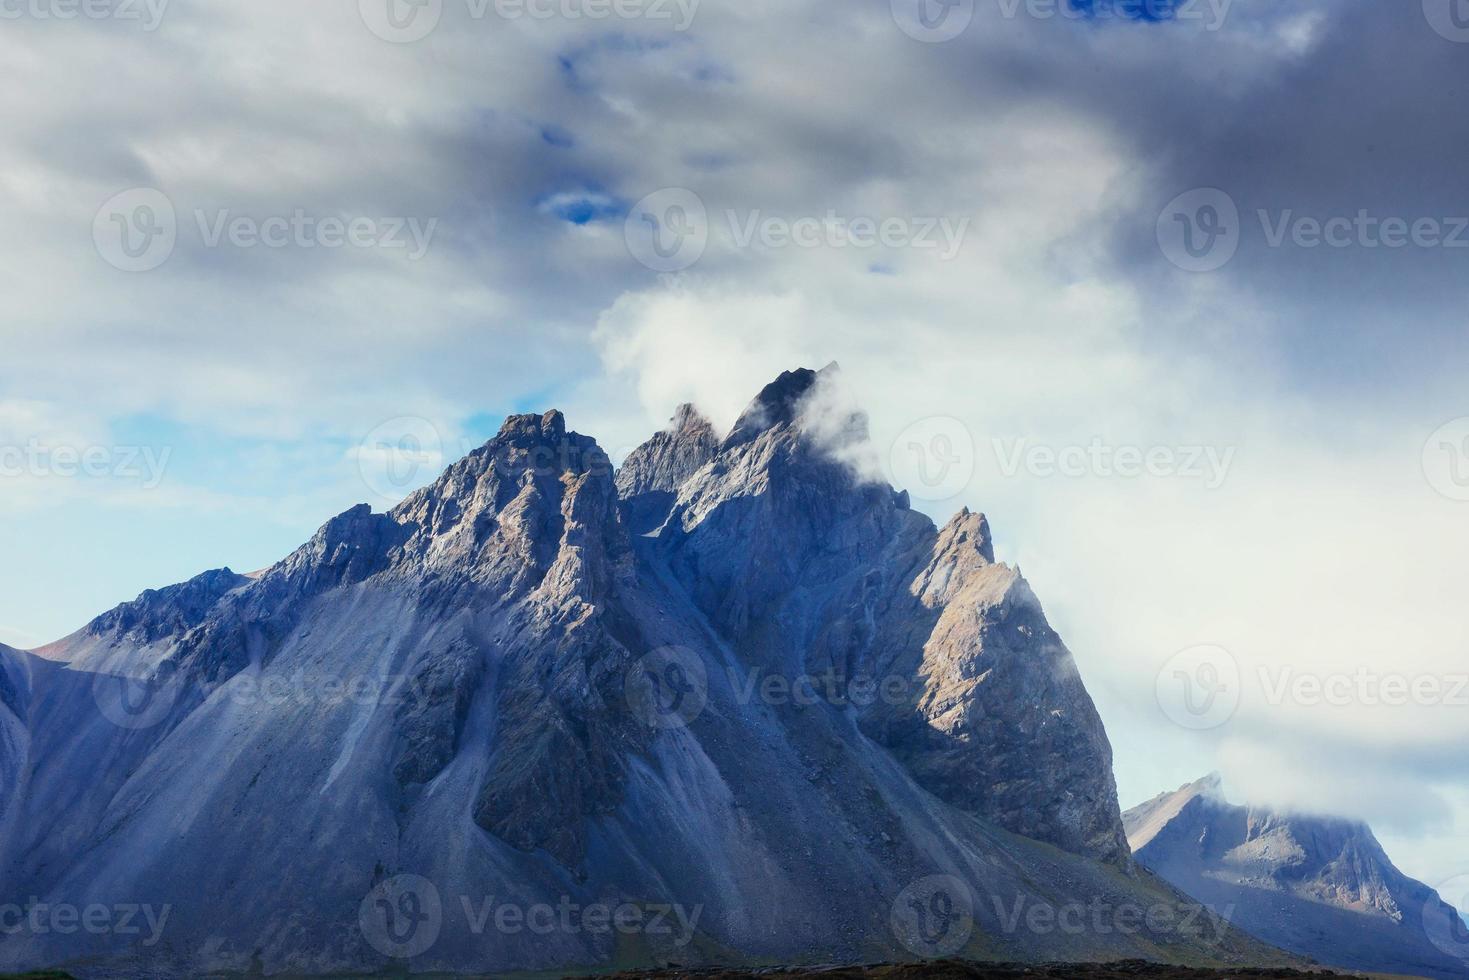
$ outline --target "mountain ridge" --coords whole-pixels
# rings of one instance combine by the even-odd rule
[[[1246,930],[1285,949],[1338,967],[1447,978],[1469,974],[1469,934],[1434,890],[1400,872],[1367,825],[1362,821],[1227,802],[1221,777],[1215,773],[1131,808],[1123,816],[1136,860],[1188,894],[1216,909],[1232,905],[1234,919]]]
[[[892,488],[860,478],[831,451],[861,436],[861,413],[805,415],[824,372],[789,372],[760,393],[724,439],[688,409],[615,472],[593,439],[568,430],[561,412],[511,416],[497,435],[385,514],[354,506],[277,564],[248,578],[223,569],[117,607],[57,644],[14,656],[25,678],[8,764],[19,774],[9,815],[0,814],[0,882],[47,905],[148,901],[173,910],[158,949],[115,935],[26,934],[0,943],[0,967],[69,965],[90,976],[248,970],[307,973],[385,968],[466,972],[593,968],[634,956],[636,963],[865,961],[902,955],[1074,959],[1131,955],[1186,962],[1281,962],[1281,956],[1223,922],[1201,921],[1187,899],[1134,869],[1123,833],[1106,734],[1072,660],[1020,573],[995,561],[986,518],[964,510],[939,528]],[[680,909],[698,923],[684,943],[646,929],[633,939],[562,927],[544,935],[498,929],[486,944],[483,918],[463,913],[491,899],[534,909],[618,902]],[[1077,905],[1168,910],[1164,926],[1034,927],[1021,911]],[[435,909],[424,945],[399,940],[397,909]]]

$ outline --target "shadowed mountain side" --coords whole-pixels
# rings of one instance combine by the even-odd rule
[[[1225,914],[1242,928],[1278,946],[1323,963],[1372,972],[1443,978],[1469,976],[1469,930],[1432,889],[1397,870],[1365,823],[1232,805],[1224,800],[1219,776],[1212,775],[1129,810],[1124,816],[1137,860],[1190,896]]]
[[[1132,866],[1122,834],[1105,733],[1068,654],[1017,572],[995,562],[985,518],[964,512],[940,530],[890,488],[862,480],[834,456],[831,438],[860,438],[859,416],[834,428],[806,424],[810,396],[830,372],[792,372],[762,393],[722,443],[688,410],[616,477],[594,440],[567,430],[559,412],[511,417],[498,435],[386,515],[353,507],[276,565],[250,579],[222,570],[127,603],[64,640],[32,653],[7,652],[0,763],[18,774],[0,832],[3,892],[52,906],[133,903],[170,910],[155,944],[121,933],[28,932],[0,938],[0,967],[64,966],[86,976],[423,971],[504,973],[689,963],[863,962],[951,954],[1018,960],[1135,957],[1204,964],[1280,962],[1278,955]],[[685,914],[685,932],[499,929],[482,910],[657,906]]]

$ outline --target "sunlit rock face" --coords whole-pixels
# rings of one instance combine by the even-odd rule
[[[171,909],[159,943],[122,935],[34,933],[0,939],[0,968],[65,964],[81,973],[197,976],[208,971],[324,973],[396,968],[452,972],[593,969],[616,963],[824,961],[962,954],[1057,960],[1128,956],[1257,963],[1275,954],[1227,927],[1211,937],[1102,929],[1079,934],[1019,927],[1013,911],[1028,904],[1176,905],[1185,899],[1132,866],[1118,808],[1106,735],[1069,654],[1018,571],[997,562],[986,518],[964,511],[940,527],[852,463],[866,441],[865,418],[817,398],[840,378],[832,370],[788,372],[765,388],[724,436],[687,405],[616,472],[593,440],[569,430],[560,412],[510,417],[497,436],[387,513],[348,509],[277,565],[248,577],[223,569],[121,606],[56,645],[0,656],[0,869],[5,893],[56,903],[149,903]],[[686,928],[626,935],[592,929],[500,930],[482,914],[488,901],[527,907],[650,902],[682,911]],[[378,919],[385,905],[433,925],[432,942],[402,945]],[[900,927],[915,911],[945,910],[940,931]]]
[[[1429,887],[1396,869],[1366,823],[1228,803],[1217,773],[1131,809],[1123,816],[1130,840],[1139,862],[1188,894],[1228,914],[1239,926],[1274,945],[1333,966],[1383,973],[1445,978],[1469,976],[1469,933],[1456,912]]]

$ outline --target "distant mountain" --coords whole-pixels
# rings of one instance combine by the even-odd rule
[[[26,929],[0,936],[0,968],[61,965],[86,976],[197,976],[210,972],[512,971],[647,967],[663,963],[861,961],[937,955],[1064,960],[1129,957],[1200,963],[1279,962],[1281,955],[1217,921],[1131,864],[1104,730],[1070,655],[1019,572],[996,562],[985,517],[964,511],[939,529],[890,487],[861,480],[837,457],[866,434],[862,417],[811,422],[812,397],[835,377],[802,369],[769,384],[724,437],[687,406],[615,473],[593,439],[569,431],[560,412],[510,417],[497,436],[385,515],[360,505],[329,521],[300,549],[254,577],[218,570],[123,605],[49,648],[5,655],[0,766],[9,778],[0,816],[0,907],[143,908],[162,920],[153,931]],[[569,909],[600,909],[595,922],[571,921]]]
[[[1131,848],[1140,863],[1258,937],[1287,950],[1335,967],[1427,977],[1462,978],[1469,974],[1469,935],[1457,913],[1427,886],[1403,874],[1392,863],[1366,824],[1340,819],[1302,815],[1229,804],[1222,796],[1220,776],[1212,775],[1125,812],[1124,820]]]

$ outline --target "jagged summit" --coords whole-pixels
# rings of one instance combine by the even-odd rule
[[[677,489],[712,458],[718,449],[719,441],[710,422],[690,403],[679,406],[667,429],[656,434],[630,454],[617,473],[616,488],[624,503],[629,524],[634,533],[643,534],[657,526],[667,514]]]
[[[889,919],[906,887],[946,874],[972,889],[974,933],[953,949],[1055,959],[1178,952],[1177,935],[1038,936],[1006,929],[995,906],[1067,899],[1148,906],[1178,898],[1132,872],[1104,730],[1071,656],[1018,570],[996,562],[988,521],[966,509],[940,528],[889,487],[858,478],[839,452],[860,416],[823,397],[831,369],[791,371],[764,388],[726,439],[688,405],[614,471],[594,439],[571,431],[560,412],[511,416],[496,436],[385,514],[359,505],[328,521],[304,545],[255,577],[222,571],[139,599],[35,656],[1,654],[7,709],[0,713],[0,767],[16,788],[0,807],[0,876],[24,894],[76,903],[162,893],[175,904],[168,963],[149,953],[151,974],[189,976],[222,972],[372,972],[393,959],[353,924],[374,888],[409,875],[448,896],[514,895],[520,903],[624,899],[704,908],[695,947],[672,949],[651,938],[640,962],[697,959],[702,948],[759,961],[911,956]],[[447,919],[433,948],[410,957],[413,970],[496,972],[600,967],[625,952],[597,935],[504,935],[489,945],[464,922]],[[0,967],[57,964],[60,951],[125,972],[144,961],[123,936],[45,936],[0,948]],[[138,718],[104,696],[120,678],[145,683],[147,712]],[[1194,951],[1218,959],[1262,958],[1263,950],[1233,933]],[[648,696],[676,680],[678,711]],[[275,684],[305,693],[282,699],[250,695]]]
[[[840,370],[834,362],[819,372],[803,368],[785,372],[764,388],[749,404],[726,437],[723,448],[728,449],[753,440],[762,432],[779,425],[794,423],[798,417],[802,402],[813,390],[821,378],[833,376]]]
[[[1408,877],[1395,867],[1369,827],[1361,821],[1228,803],[1220,775],[1215,773],[1128,810],[1124,816],[1129,842],[1138,861],[1187,893],[1219,910],[1232,905],[1242,926],[1272,943],[1335,966],[1422,976],[1457,977],[1469,972],[1469,963],[1432,944],[1428,931],[1434,921],[1453,921],[1449,911],[1429,887]]]

